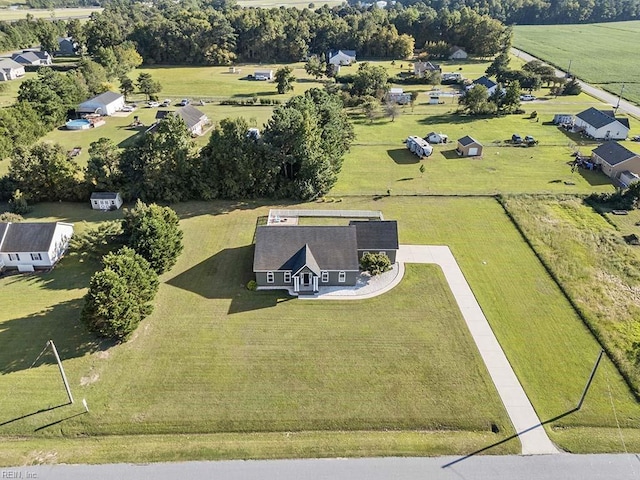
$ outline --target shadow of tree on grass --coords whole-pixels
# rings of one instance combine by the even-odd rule
[[[252,265],[254,245],[247,245],[241,247],[224,249],[166,282],[172,286],[195,293],[207,299],[231,299],[231,304],[227,313],[232,314],[272,307],[283,301],[292,299],[285,290],[265,291],[248,291],[245,286],[253,278]]]
[[[4,374],[42,365],[56,363],[55,357],[49,348],[45,349],[48,340],[53,340],[62,361],[72,358],[81,357],[99,350],[104,350],[112,345],[107,342],[101,342],[84,327],[79,318],[83,303],[83,299],[79,298],[60,303],[46,310],[20,318],[12,319],[2,322],[0,330],[0,373]]]

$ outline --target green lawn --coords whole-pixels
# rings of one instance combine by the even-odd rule
[[[452,97],[443,105],[428,105],[427,93],[421,93],[414,108],[407,106],[395,120],[381,119],[371,123],[354,110],[356,141],[345,158],[341,174],[331,195],[368,194],[372,195],[385,193],[389,189],[395,194],[492,194],[502,192],[517,192],[584,193],[614,190],[608,178],[602,174],[582,171],[570,172],[571,153],[577,149],[584,153],[590,152],[597,144],[567,133],[550,124],[554,114],[560,111],[574,113],[599,104],[585,94],[571,99],[555,99],[544,94],[549,92],[544,90],[538,93],[540,100],[523,105],[527,114],[483,119],[454,115],[457,105]],[[431,131],[447,133],[450,139],[449,144],[435,145],[432,156],[421,161],[408,151],[403,142],[409,135],[424,136]],[[455,153],[457,139],[469,134],[485,146],[482,159],[458,157]],[[541,142],[535,147],[515,147],[506,142],[513,133],[533,136]],[[538,112],[539,122],[528,117],[533,110]],[[420,163],[426,167],[424,175],[419,172]],[[637,124],[631,119],[632,128]]]
[[[0,21],[13,21],[21,19],[25,19],[27,15],[31,15],[35,18],[51,19],[88,18],[93,12],[101,12],[104,8],[94,7],[82,7],[76,8],[37,9],[29,9],[31,8],[18,9],[0,8]],[[11,4],[22,3],[19,1],[17,2],[11,2]]]
[[[640,44],[640,21],[632,21],[595,24],[528,26],[514,26],[514,46],[546,61],[566,71],[571,61],[570,71],[584,81],[600,86],[615,94],[619,94],[623,83],[625,84],[624,97],[636,103],[640,103],[640,85],[635,80],[640,74],[636,53],[628,46]],[[583,54],[582,46],[587,44],[590,46],[588,55]],[[595,37],[598,41],[594,42]]]
[[[21,463],[43,448],[55,450],[57,458],[104,462],[106,449],[123,462],[144,458],[126,450],[131,440],[111,441],[101,435],[144,435],[142,452],[156,451],[150,458],[166,459],[297,456],[467,453],[497,441],[513,431],[439,270],[431,266],[410,266],[401,285],[384,296],[357,302],[302,302],[274,293],[249,293],[243,286],[251,276],[251,240],[256,219],[268,211],[257,203],[184,203],[176,206],[185,234],[186,249],[173,271],[163,276],[155,310],[127,345],[97,348],[77,321],[81,298],[94,262],[71,254],[49,275],[7,277],[0,284],[0,362],[3,385],[13,394],[0,398],[0,434],[27,436],[31,441],[5,442],[3,464]],[[494,199],[384,197],[380,199],[348,198],[337,204],[313,203],[304,208],[381,209],[386,218],[399,219],[401,243],[450,245],[529,397],[543,420],[562,414],[575,405],[599,347]],[[605,360],[583,410],[551,424],[551,437],[570,451],[606,451],[618,449],[611,400],[624,430],[633,426],[637,405],[616,370]],[[12,419],[65,402],[65,394],[50,356],[44,364],[28,369],[49,337],[58,343],[76,398],[87,398],[92,413],[71,418],[81,407],[63,407],[6,423]],[[75,221],[80,229],[118,215],[92,212],[89,207],[64,204],[38,204],[32,218]],[[160,433],[193,435],[184,446],[169,454]],[[235,431],[237,436],[208,438],[219,450],[205,449],[201,436]],[[281,435],[268,432],[306,431],[285,445]],[[511,441],[490,453],[518,451],[518,443]],[[625,437],[629,449],[639,448],[637,435]],[[79,436],[90,435],[88,450],[82,454]],[[45,438],[70,439],[55,446]],[[500,434],[489,434],[492,422],[499,426]],[[30,302],[12,302],[13,298],[31,298]]]

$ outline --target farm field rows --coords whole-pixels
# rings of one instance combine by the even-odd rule
[[[625,86],[623,96],[640,105],[640,83],[636,80],[640,75],[640,67],[637,61],[637,53],[630,46],[640,44],[640,21],[628,21],[595,24],[531,26],[514,26],[514,46],[546,61],[565,71],[570,67],[570,71],[582,80],[605,89],[616,95],[620,93],[623,82]],[[584,53],[580,50],[585,45],[589,45],[589,54]]]

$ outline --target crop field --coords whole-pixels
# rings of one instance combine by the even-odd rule
[[[596,24],[533,26],[514,26],[514,46],[542,59],[566,71],[571,63],[570,71],[582,80],[601,87],[615,94],[619,94],[624,83],[623,97],[640,104],[640,66],[637,60],[637,52],[629,46],[640,44],[640,21],[628,21]],[[583,49],[585,45],[589,45],[588,55]]]

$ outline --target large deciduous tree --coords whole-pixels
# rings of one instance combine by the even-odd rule
[[[39,143],[31,147],[18,147],[13,155],[9,169],[9,175],[14,181],[16,185],[30,202],[68,200],[77,200],[77,189],[78,183],[75,177],[79,169],[78,165],[71,159],[67,157],[66,152],[60,144]]]
[[[166,272],[172,268],[183,249],[182,238],[183,234],[179,227],[179,220],[177,214],[170,207],[164,207],[154,204],[148,205],[138,200],[134,209],[125,211],[123,222],[123,235],[128,245],[149,262],[152,269],[159,274]]]
[[[152,78],[151,74],[147,73],[141,73],[137,79],[137,85],[141,93],[145,94],[148,99],[152,98],[162,90],[161,84],[157,81]]]
[[[92,276],[81,315],[81,319],[88,327],[92,331],[103,337],[121,341],[127,340],[141,322],[153,309],[152,303],[158,288],[158,278],[156,273],[148,262],[131,248],[124,247],[116,253],[111,253],[103,257],[104,268]]]
[[[276,82],[276,87],[279,94],[283,94],[293,90],[294,86],[293,84],[296,79],[292,72],[293,72],[291,67],[286,66],[278,69],[274,75],[274,79]]]
[[[364,62],[359,65],[357,73],[353,76],[353,84],[351,90],[352,95],[361,97],[369,95],[381,99],[384,97],[388,90],[388,75],[387,70],[383,67],[378,65],[374,65]]]
[[[335,183],[342,164],[342,160],[353,138],[353,129],[344,112],[342,103],[339,97],[318,89],[311,89],[303,95],[293,97],[290,101],[276,109],[264,132],[265,154],[275,163],[281,165],[280,186],[276,194],[281,196],[305,199],[312,199],[327,193]]]
[[[118,189],[121,185],[122,179],[119,167],[120,157],[120,153],[118,148],[112,140],[103,137],[91,143],[89,149],[89,158],[85,172],[85,182],[93,189],[100,191],[113,191]]]

